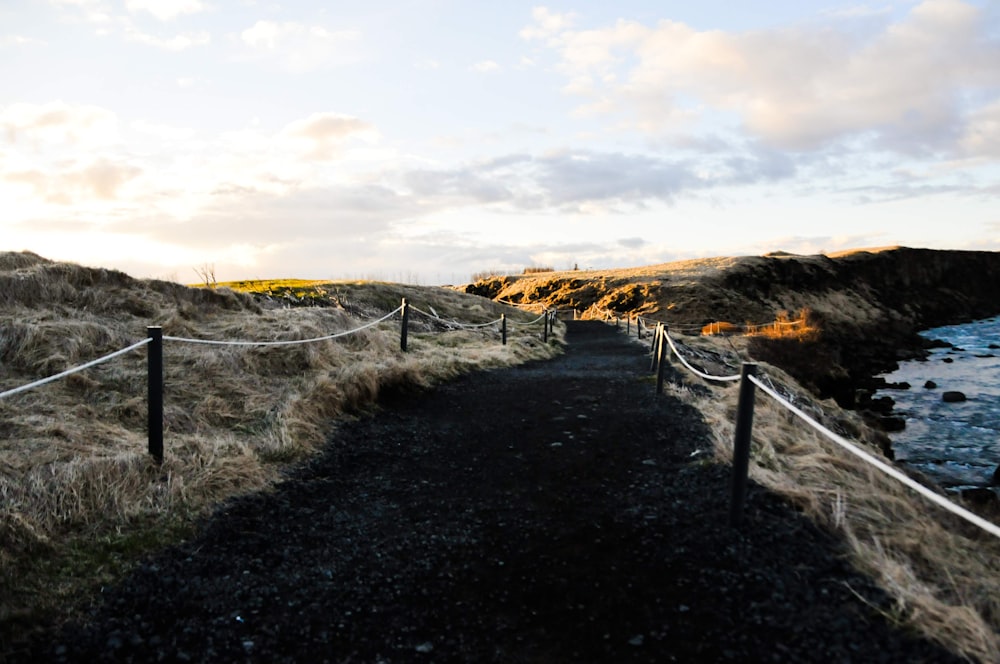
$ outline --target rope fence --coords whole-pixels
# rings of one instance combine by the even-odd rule
[[[19,387],[8,390],[0,393],[0,399],[4,398],[28,391],[59,380],[106,362],[137,349],[150,343],[151,340],[147,338],[127,347],[81,365]]]
[[[909,477],[904,473],[836,433],[825,427],[781,394],[766,375],[758,376],[756,363],[744,362],[739,375],[717,376],[696,369],[684,357],[671,337],[666,324],[657,323],[652,350],[654,367],[657,373],[657,394],[662,393],[664,365],[669,361],[666,347],[670,349],[682,366],[697,377],[714,382],[740,382],[734,439],[733,472],[731,491],[730,524],[735,527],[741,525],[748,478],[756,388],[803,421],[808,426],[847,452],[874,467],[938,506],[1000,539],[1000,527],[966,509]]]
[[[163,336],[164,340],[183,343],[222,346],[241,346],[258,347],[293,346],[330,340],[352,335],[375,326],[391,318],[403,310],[403,305],[395,310],[378,319],[353,329],[329,335],[299,340],[265,341],[236,341],[210,340],[170,336]]]
[[[352,329],[318,337],[303,339],[267,341],[235,340],[215,340],[163,335],[161,326],[151,326],[147,328],[147,338],[96,359],[39,380],[1,392],[0,400],[38,388],[104,363],[148,345],[147,355],[148,453],[160,464],[163,458],[163,341],[169,342],[213,346],[238,347],[277,347],[294,346],[331,340],[353,335],[381,324],[401,313],[400,336],[400,350],[405,353],[408,349],[408,322],[411,309],[427,317],[467,330],[480,329],[500,324],[501,342],[507,344],[507,319],[505,313],[498,319],[481,324],[463,323],[459,321],[450,321],[412,306],[404,297],[400,306],[388,314]],[[556,310],[545,310],[541,316],[529,322],[515,324],[519,327],[526,327],[544,321],[543,340],[547,343],[550,332],[554,331]]]

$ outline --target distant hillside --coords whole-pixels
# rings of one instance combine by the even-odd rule
[[[813,344],[784,344],[779,350],[762,343],[755,348],[768,360],[780,364],[822,397],[834,396],[842,406],[855,406],[856,389],[869,384],[871,375],[891,368],[898,359],[919,354],[925,343],[916,333],[921,329],[1000,314],[1000,252],[948,251],[896,247],[800,257],[779,251],[769,255],[695,260],[621,270],[564,272],[491,278],[468,286],[466,291],[506,301],[576,309],[586,316],[606,309],[623,315],[644,315],[676,325],[702,325],[715,321],[760,323],[772,320],[780,311],[811,310],[823,333]]]

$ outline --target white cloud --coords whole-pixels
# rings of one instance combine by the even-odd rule
[[[181,51],[196,46],[207,45],[211,40],[210,34],[205,31],[182,33],[169,38],[163,38],[143,32],[131,25],[127,25],[124,32],[126,40],[172,51]]]
[[[293,122],[284,128],[281,133],[282,136],[303,141],[307,146],[306,157],[310,159],[325,160],[333,158],[346,140],[353,137],[371,141],[377,140],[379,136],[374,126],[357,118],[328,112],[312,114],[307,118]]]
[[[556,13],[543,6],[533,8],[532,14],[534,24],[525,27],[519,33],[522,38],[527,40],[540,39],[549,39],[571,28],[576,19],[576,15],[571,13],[563,14]]]
[[[198,0],[125,0],[125,6],[129,12],[136,13],[145,11],[162,21],[169,21],[181,15],[198,13],[206,9],[205,5]]]
[[[60,101],[43,104],[33,104],[19,103],[0,108],[0,126],[4,131],[8,142],[14,144],[24,142],[35,145],[67,144],[84,148],[110,144],[118,140],[116,115],[101,107],[82,105],[73,105]]]
[[[58,205],[71,205],[83,199],[96,199],[106,201],[111,201],[117,199],[119,189],[129,181],[141,174],[141,170],[126,163],[116,163],[106,158],[100,158],[84,165],[71,165],[62,169],[43,172],[38,170],[7,172],[2,175],[3,180],[9,183],[30,185],[37,196],[43,198],[46,202]]]
[[[499,64],[492,60],[485,60],[476,63],[470,67],[470,70],[480,73],[487,73],[499,71],[501,68]]]
[[[560,69],[568,78],[567,92],[587,98],[585,111],[628,115],[636,128],[655,133],[710,110],[733,113],[745,130],[772,145],[793,150],[813,149],[847,137],[876,137],[882,146],[902,151],[937,150],[953,141],[962,121],[964,99],[970,92],[987,91],[995,99],[1000,89],[1000,40],[986,28],[981,9],[962,0],[925,0],[900,21],[884,25],[882,29],[860,35],[834,23],[823,26],[792,27],[745,32],[700,31],[682,23],[663,21],[652,27],[624,20],[610,27],[580,31],[565,29],[545,15],[537,18],[532,38],[545,35],[561,57]]]
[[[31,37],[27,37],[20,35],[0,35],[0,47],[5,47],[10,46],[14,47],[27,46],[43,46],[47,45],[47,42]]]
[[[288,69],[294,72],[303,72],[326,66],[342,65],[353,61],[358,57],[348,46],[361,40],[361,32],[354,30],[332,31],[322,26],[311,25],[295,22],[280,22],[261,20],[241,33],[241,39],[248,46],[261,53],[277,59]]]

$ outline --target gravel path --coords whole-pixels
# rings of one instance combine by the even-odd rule
[[[738,532],[727,527],[729,468],[700,461],[709,442],[698,412],[669,397],[655,397],[642,349],[601,323],[569,323],[567,355],[553,361],[468,376],[424,394],[388,399],[373,417],[342,424],[331,436],[327,450],[270,492],[233,501],[210,519],[197,538],[147,561],[116,588],[108,589],[90,624],[66,626],[26,661],[394,662],[936,662],[959,661],[937,647],[889,625],[877,609],[891,606],[884,596],[843,562],[841,545],[762,488],[751,486],[745,527]]]

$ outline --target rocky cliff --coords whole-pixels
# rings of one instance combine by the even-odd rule
[[[703,325],[712,321],[761,322],[773,320],[777,312],[809,309],[821,330],[818,340],[761,340],[751,348],[759,359],[780,364],[821,397],[833,397],[844,407],[871,407],[865,395],[878,385],[871,376],[892,369],[898,360],[919,356],[929,344],[916,333],[926,328],[1000,314],[1000,252],[930,250],[897,247],[885,249],[852,251],[834,255],[795,256],[781,252],[765,256],[696,260],[633,269],[500,277],[470,285],[467,290],[493,298],[594,311],[609,310],[623,315],[640,314],[668,321],[672,325]]]

